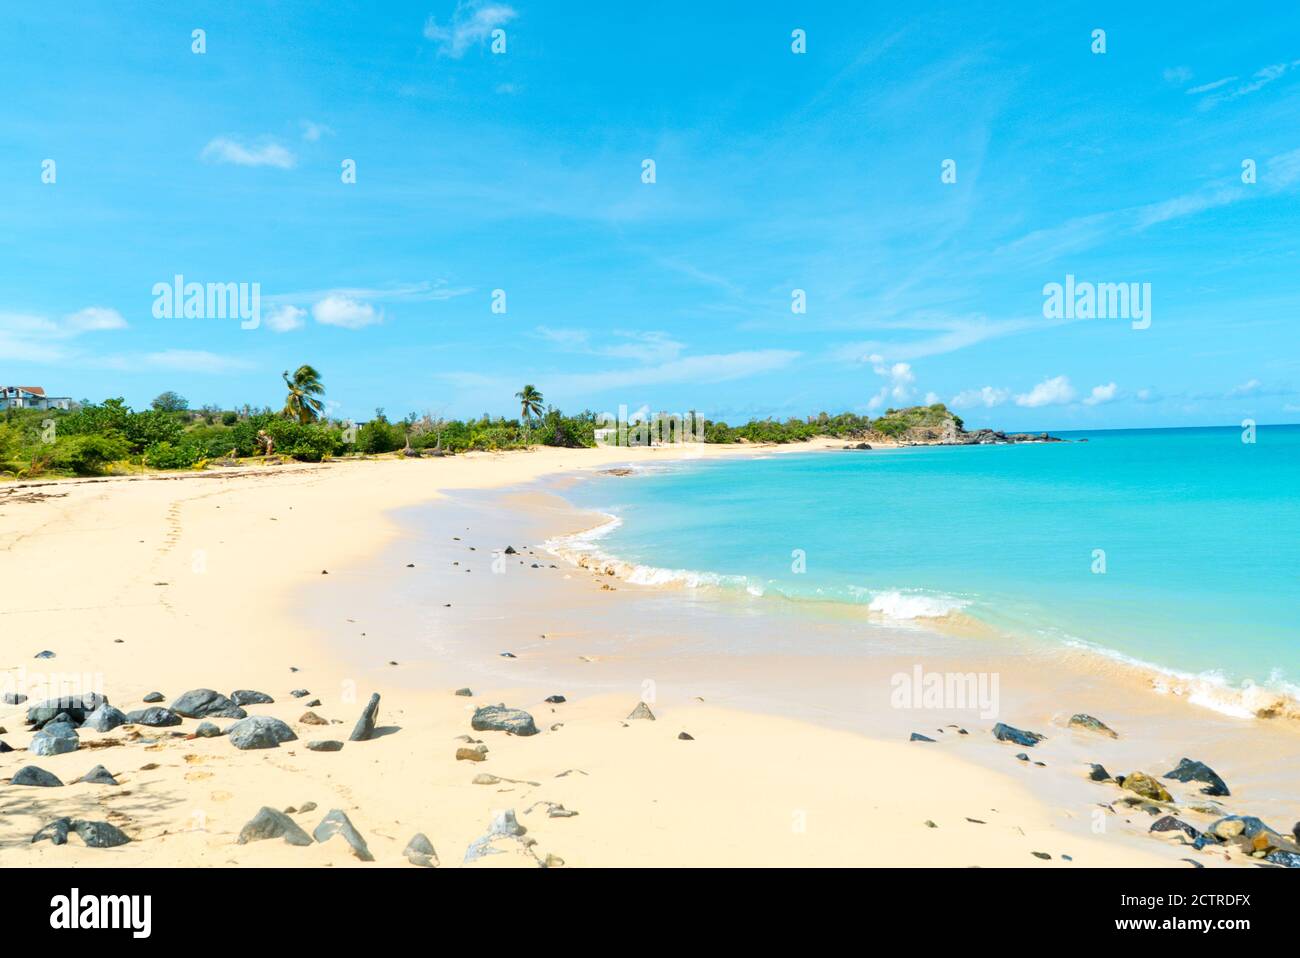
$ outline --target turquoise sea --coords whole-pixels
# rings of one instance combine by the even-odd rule
[[[871,621],[924,623],[958,612],[1009,635],[1084,646],[1224,688],[1267,686],[1296,697],[1300,679],[1300,426],[1264,426],[1250,444],[1236,427],[1061,433],[1068,443],[777,454],[755,459],[692,460],[650,466],[633,478],[605,478],[576,486],[569,498],[618,518],[568,545],[628,562],[632,581],[728,590],[750,602],[793,601],[852,603],[869,608]]]

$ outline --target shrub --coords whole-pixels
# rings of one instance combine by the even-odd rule
[[[50,460],[54,468],[67,469],[79,475],[92,475],[100,473],[107,464],[127,458],[131,451],[127,443],[121,436],[109,435],[76,435],[60,437],[54,445]]]

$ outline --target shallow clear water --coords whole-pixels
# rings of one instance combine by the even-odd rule
[[[599,551],[639,566],[633,578],[743,589],[760,600],[785,599],[862,603],[884,618],[921,620],[959,610],[1005,632],[1057,642],[1080,642],[1177,672],[1218,676],[1233,686],[1247,679],[1293,692],[1300,677],[1300,426],[1260,427],[1255,444],[1245,444],[1237,428],[1104,431],[1063,435],[1089,442],[782,454],[755,460],[703,460],[652,467],[636,478],[611,478],[581,485],[568,494],[573,501],[620,517],[593,542]]]

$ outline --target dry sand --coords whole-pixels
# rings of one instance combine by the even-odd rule
[[[120,785],[69,784],[59,789],[0,785],[0,865],[360,865],[340,839],[305,848],[274,840],[237,845],[239,830],[261,807],[317,806],[293,817],[309,832],[334,807],[347,812],[379,864],[408,866],[401,851],[415,832],[427,834],[445,867],[458,864],[498,810],[513,809],[535,845],[509,841],[471,867],[535,865],[550,854],[569,866],[724,865],[1074,866],[1178,864],[1176,850],[1088,836],[1062,826],[1073,813],[1047,803],[1014,780],[935,749],[884,741],[784,718],[696,705],[672,705],[652,721],[623,721],[636,700],[596,695],[551,711],[532,689],[475,688],[472,699],[452,694],[461,682],[450,662],[441,686],[411,689],[377,649],[373,668],[346,666],[292,609],[307,587],[323,587],[322,571],[363,562],[406,533],[391,511],[437,498],[443,490],[513,486],[552,473],[674,457],[672,449],[536,450],[525,453],[281,466],[253,473],[32,483],[0,497],[0,627],[6,688],[42,698],[41,681],[96,684],[123,712],[143,707],[142,696],[157,689],[169,703],[188,688],[257,689],[276,700],[247,710],[288,720],[300,739],[270,750],[238,751],[225,738],[189,739],[142,727],[83,733],[79,751],[47,758],[28,757],[23,706],[0,706],[1,738],[16,750],[0,755],[0,778],[33,763],[70,782],[102,762]],[[132,838],[112,850],[29,842],[38,828],[61,816],[112,822]],[[530,708],[543,732],[530,738],[470,730],[472,706],[498,702]],[[347,737],[369,693],[380,692],[380,735],[332,754],[308,751],[307,739]],[[490,749],[485,762],[456,761],[457,735],[481,739]],[[318,727],[297,723],[312,698],[322,699],[315,712],[336,724]],[[545,802],[560,803],[578,816],[547,818]],[[708,448],[706,455],[753,454],[755,449]],[[518,781],[472,785],[481,772]]]

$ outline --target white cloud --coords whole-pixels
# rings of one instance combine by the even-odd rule
[[[1057,405],[1066,404],[1074,400],[1076,393],[1066,376],[1057,376],[1037,384],[1030,392],[1015,396],[1016,405],[1032,408],[1050,405]]]
[[[279,333],[297,330],[305,327],[306,310],[288,304],[272,307],[265,317],[265,323],[272,330]]]
[[[1089,396],[1083,400],[1083,404],[1091,406],[1098,405],[1113,401],[1116,397],[1118,393],[1118,388],[1116,383],[1112,382],[1110,383],[1093,387]]]
[[[967,408],[981,406],[991,408],[1003,404],[1011,398],[1011,391],[990,386],[985,386],[979,389],[966,390],[957,394],[952,400],[952,406],[959,408]]]
[[[312,316],[318,323],[350,329],[358,329],[381,322],[383,317],[372,305],[343,295],[334,294],[325,297],[312,306]]]
[[[292,169],[296,163],[296,158],[293,153],[279,144],[269,141],[256,146],[248,146],[226,137],[217,137],[207,144],[201,154],[201,158],[209,162],[224,163],[252,167],[269,166],[285,169]]]
[[[84,332],[114,330],[127,328],[127,323],[120,313],[113,309],[102,307],[93,306],[81,310],[66,317],[65,322],[69,330],[77,333]]]
[[[940,402],[940,396],[935,392],[931,391],[926,393],[924,401],[925,405],[933,405]]]
[[[1163,78],[1168,83],[1176,85],[1180,85],[1189,81],[1193,75],[1193,71],[1184,65],[1179,67],[1167,68],[1163,71]]]
[[[458,4],[448,25],[442,27],[433,16],[428,17],[422,35],[438,44],[438,53],[459,59],[470,47],[486,40],[494,29],[516,18],[517,12],[508,5],[497,3],[486,3],[472,0]]]

